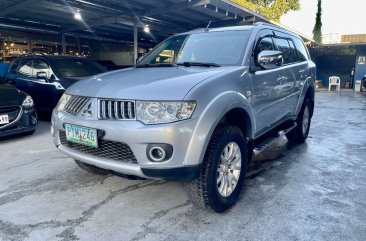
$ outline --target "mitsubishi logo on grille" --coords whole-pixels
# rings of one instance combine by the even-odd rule
[[[91,108],[92,104],[93,103],[89,103],[88,107],[82,112],[82,115],[87,117],[91,117],[93,116],[93,112]]]

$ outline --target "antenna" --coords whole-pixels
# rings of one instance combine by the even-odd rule
[[[212,21],[210,20],[207,26],[204,31],[207,32],[209,31],[209,26],[210,26]]]

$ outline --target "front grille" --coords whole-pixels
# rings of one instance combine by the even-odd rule
[[[20,112],[20,107],[18,106],[14,106],[10,107],[0,107],[0,115],[2,115],[7,114],[9,119],[9,123],[6,124],[0,124],[0,128],[1,127],[5,125],[9,125],[10,122],[11,123],[15,120],[16,120]]]
[[[133,101],[110,100],[106,99],[99,99],[98,102],[99,115],[99,119],[115,119],[119,120],[128,119],[135,119],[135,102]]]
[[[99,139],[98,142],[98,148],[89,147],[81,144],[66,141],[66,135],[65,131],[60,131],[59,134],[61,144],[79,152],[102,158],[111,159],[127,163],[138,163],[132,151],[128,145],[124,143],[112,141],[103,140]]]
[[[90,99],[89,97],[76,96],[72,96],[65,106],[64,110],[69,113],[73,114],[74,115],[78,115],[79,113],[82,109],[87,103]]]

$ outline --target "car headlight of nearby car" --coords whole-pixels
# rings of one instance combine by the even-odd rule
[[[67,103],[71,98],[71,95],[69,95],[65,93],[64,93],[60,99],[58,103],[55,108],[57,112],[58,111],[63,110],[65,107]]]
[[[192,115],[196,107],[196,101],[136,101],[136,106],[137,120],[138,120],[145,124],[158,124],[174,122],[191,118]]]
[[[27,107],[25,108],[30,108],[34,106],[34,102],[31,96],[27,95],[22,104],[22,106]]]

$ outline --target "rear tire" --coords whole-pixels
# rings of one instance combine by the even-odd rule
[[[289,142],[296,143],[303,143],[307,139],[310,128],[312,114],[312,110],[313,106],[312,107],[311,102],[309,99],[305,99],[297,119],[296,121],[297,125],[293,130],[286,134],[286,136]]]
[[[232,207],[237,200],[241,191],[246,172],[248,159],[247,148],[243,134],[238,127],[232,126],[223,126],[215,131],[206,151],[200,172],[198,178],[185,184],[187,195],[193,204],[199,207],[220,213]]]
[[[109,172],[105,171],[102,169],[86,163],[82,162],[78,160],[75,160],[76,163],[79,167],[85,171],[86,171],[93,174],[103,175],[107,175],[108,173]]]

